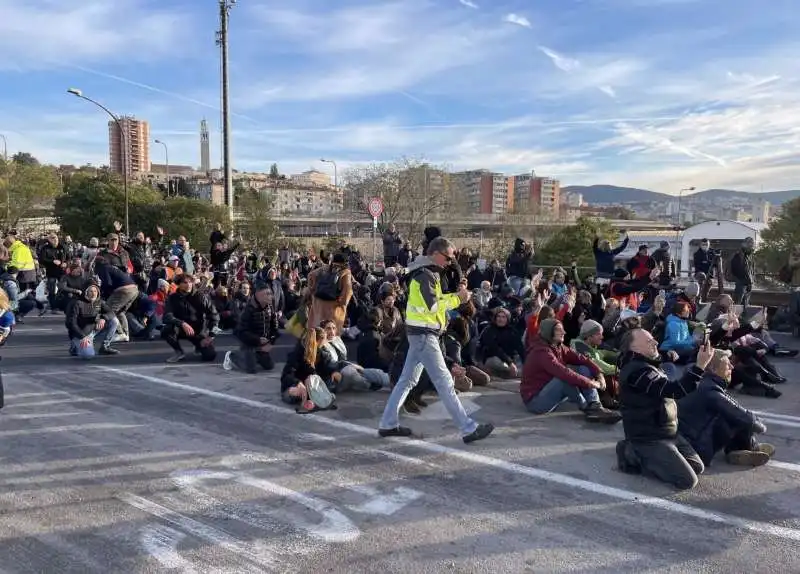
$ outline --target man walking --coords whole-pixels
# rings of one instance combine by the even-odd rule
[[[447,368],[440,344],[440,338],[447,328],[447,313],[470,299],[470,294],[463,285],[456,294],[443,294],[440,273],[455,257],[453,245],[445,237],[437,237],[429,243],[426,256],[418,258],[409,268],[409,281],[406,328],[409,348],[402,373],[389,398],[379,425],[379,437],[408,437],[412,435],[411,429],[399,425],[399,411],[408,394],[417,384],[425,369],[437,391],[439,398],[459,428],[465,443],[470,443],[488,437],[495,428],[491,423],[478,424],[468,416],[455,393],[453,377]]]
[[[754,262],[753,258],[754,250],[754,242],[753,238],[749,237],[743,241],[741,249],[734,255],[731,261],[730,273],[735,282],[734,303],[746,307],[750,305],[750,299],[754,278]]]

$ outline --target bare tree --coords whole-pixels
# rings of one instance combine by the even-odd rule
[[[345,209],[354,221],[361,220],[368,212],[368,203],[371,197],[380,197],[385,205],[380,220],[382,226],[396,225],[403,235],[413,241],[422,235],[423,228],[434,219],[438,219],[447,214],[448,207],[453,205],[449,171],[443,167],[430,164],[424,161],[407,158],[402,158],[392,163],[375,163],[347,170],[344,175],[343,181],[345,186]]]

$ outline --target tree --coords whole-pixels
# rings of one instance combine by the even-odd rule
[[[12,158],[12,162],[16,164],[28,166],[39,166],[40,162],[31,154],[27,152],[17,152]]]
[[[423,161],[406,158],[402,158],[394,162],[371,164],[365,167],[349,169],[345,173],[343,179],[345,186],[345,209],[356,218],[360,219],[368,213],[368,202],[373,197],[379,197],[383,200],[384,210],[379,220],[383,229],[394,223],[404,236],[414,242],[417,238],[421,238],[423,229],[431,218],[447,215],[447,208],[452,205],[450,175],[443,167],[431,165]]]
[[[61,188],[58,175],[52,166],[42,166],[34,158],[32,162],[23,157],[22,161],[11,160],[7,162],[0,159],[0,219],[6,229],[16,228],[22,219],[50,213],[53,200],[60,192]]]
[[[556,266],[568,266],[575,260],[581,267],[595,267],[592,245],[595,237],[599,235],[610,240],[613,232],[607,221],[600,219],[592,219],[584,217],[580,217],[575,224],[564,227],[558,230],[538,249],[534,260],[537,265]]]
[[[278,179],[280,175],[277,163],[273,163],[270,168],[270,171],[269,175],[271,179]]]
[[[767,272],[774,273],[787,263],[791,251],[795,246],[800,245],[800,197],[782,205],[781,213],[769,223],[769,227],[760,233],[761,243],[757,256],[757,261],[761,269]]]
[[[237,205],[237,218],[235,224],[237,232],[248,245],[253,249],[270,253],[277,249],[281,236],[279,228],[272,218],[272,200],[267,194],[253,190],[249,190],[239,198]]]

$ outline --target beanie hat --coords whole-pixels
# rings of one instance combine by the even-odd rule
[[[694,281],[690,281],[686,286],[685,291],[686,296],[690,298],[694,298],[698,296],[700,291],[700,287],[698,283]]]
[[[164,288],[168,288],[169,286],[169,282],[164,279],[159,279],[157,283],[158,289],[160,290]]]
[[[602,325],[596,321],[590,319],[584,321],[580,329],[580,333],[579,335],[582,340],[596,333],[604,331]]]
[[[549,344],[553,344],[553,336],[556,325],[561,323],[556,319],[546,319],[540,323],[539,328],[539,332],[540,336],[543,340]]]

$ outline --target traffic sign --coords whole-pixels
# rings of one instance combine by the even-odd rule
[[[368,211],[371,216],[376,220],[383,213],[384,207],[381,197],[374,197],[369,200],[368,205]]]

